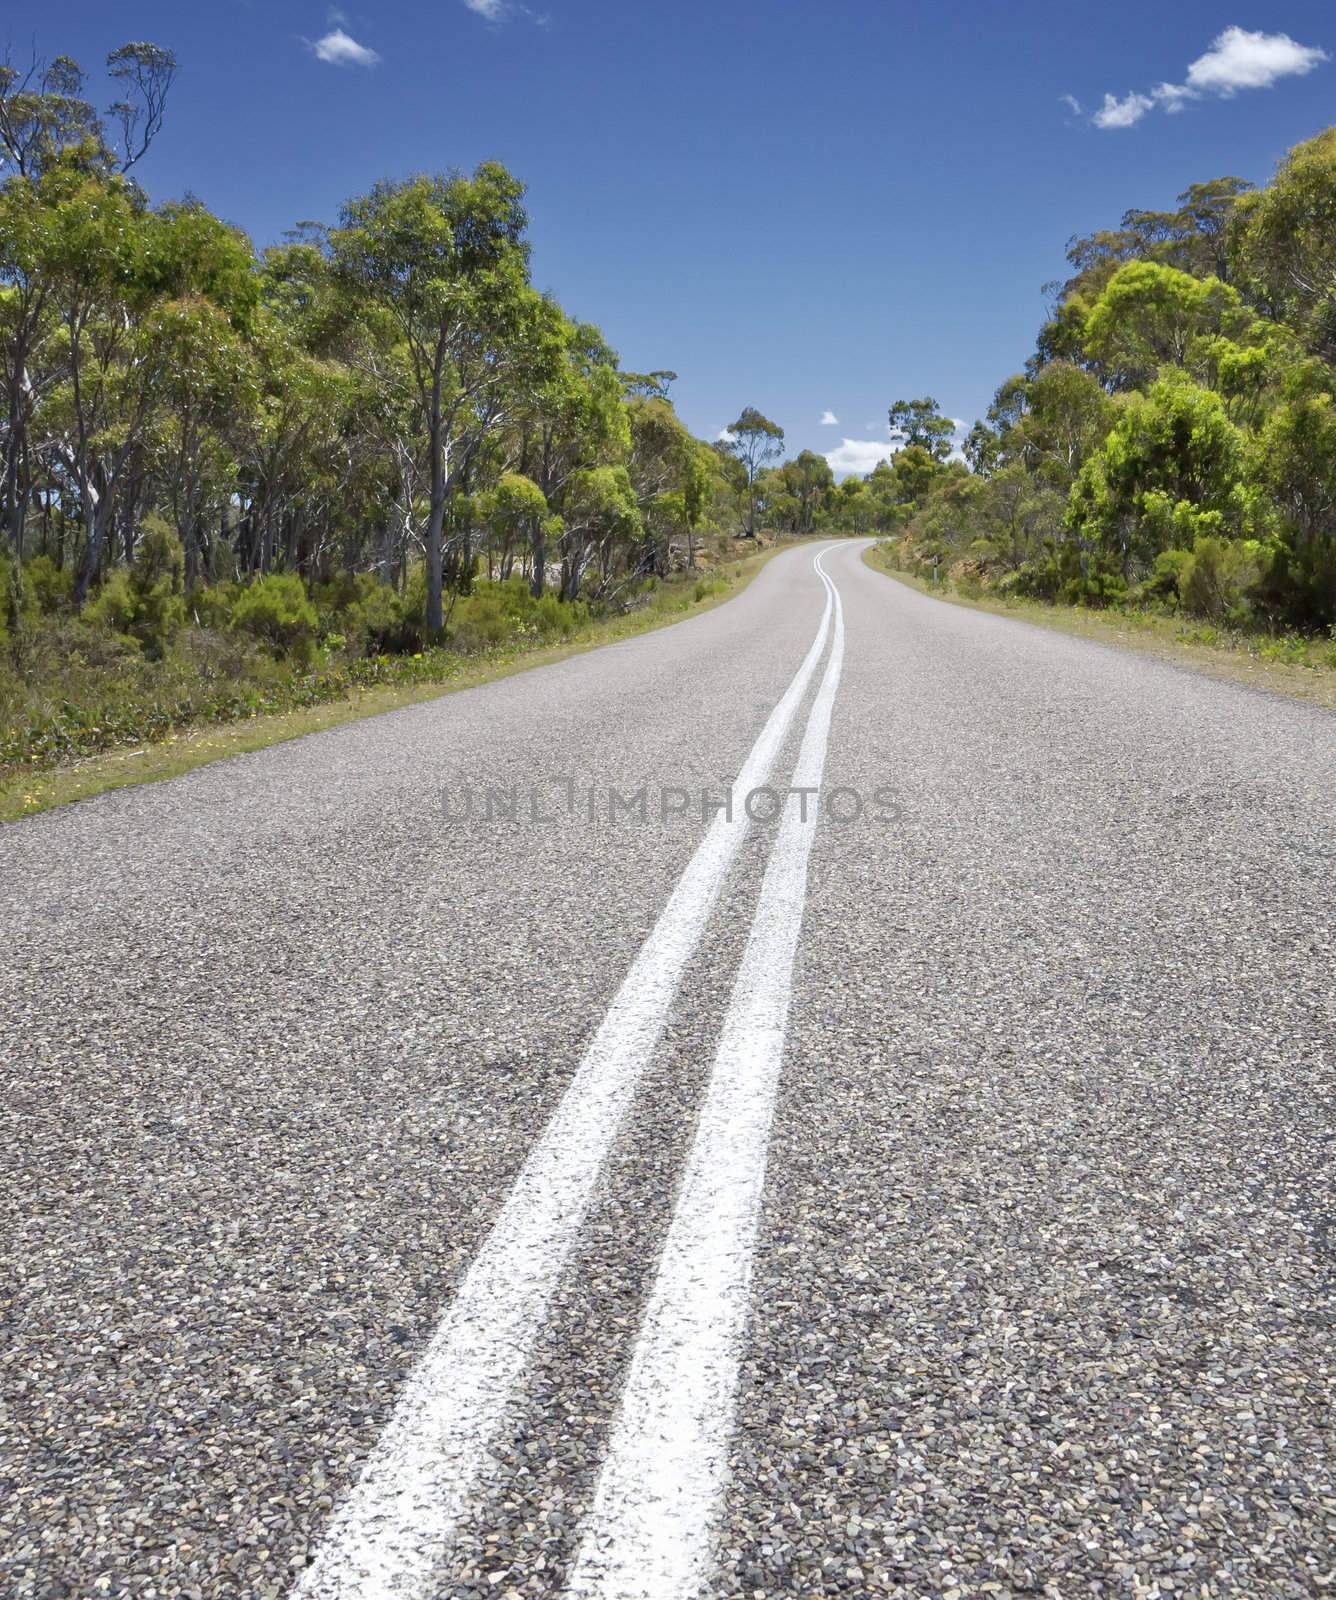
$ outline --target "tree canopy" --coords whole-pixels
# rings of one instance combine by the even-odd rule
[[[963,496],[947,462],[936,480],[916,483],[912,513],[899,527],[898,560],[939,564],[944,554],[957,571],[1003,590],[1085,603],[1168,606],[1244,627],[1330,629],[1336,622],[1336,479],[1333,475],[1332,395],[1336,393],[1336,129],[1293,149],[1270,184],[1255,190],[1234,176],[1193,184],[1172,211],[1129,210],[1118,227],[1072,240],[1068,253],[1073,275],[1052,289],[1052,308],[1025,369],[1000,384],[989,412],[967,434],[963,451],[976,487]],[[903,480],[910,448],[932,443],[923,420],[937,416],[931,401],[897,402],[890,421],[906,444],[892,470]]]

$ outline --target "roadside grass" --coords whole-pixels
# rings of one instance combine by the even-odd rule
[[[1210,676],[1281,694],[1329,709],[1336,709],[1336,643],[1285,636],[1273,639],[1215,628],[1187,619],[1141,611],[1104,611],[1012,597],[998,598],[979,587],[965,591],[893,567],[879,543],[865,549],[862,560],[872,569],[934,599],[996,615],[1011,617],[1093,641],[1132,649]]]
[[[248,715],[195,727],[163,729],[163,737],[51,765],[0,769],[0,824],[112,790],[176,777],[207,764],[374,715],[420,703],[570,657],[628,637],[655,630],[709,610],[740,593],[773,557],[803,541],[789,538],[759,552],[728,557],[698,571],[663,580],[634,611],[598,618],[556,644],[511,644],[469,656],[440,651],[438,662],[418,665],[432,674],[431,680],[351,686],[348,692],[320,703],[278,712]]]

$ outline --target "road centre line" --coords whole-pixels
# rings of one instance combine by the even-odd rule
[[[749,1292],[770,1135],[818,809],[805,823],[792,805],[784,816],[766,871],[662,1257],[630,1366],[620,1410],[568,1586],[572,1600],[695,1600],[708,1576],[711,1535],[725,1479],[739,1368],[749,1315]],[[844,632],[841,599],[817,561],[835,603],[834,645],[803,738],[791,786],[818,789],[823,775],[831,717],[842,669]]]
[[[749,825],[745,810],[734,818],[718,812],[621,984],[558,1107],[533,1149],[404,1389],[354,1488],[331,1519],[313,1561],[293,1587],[294,1600],[419,1600],[435,1591],[432,1579],[484,1470],[492,1444],[527,1368],[535,1339],[593,1196],[601,1168],[663,1031],[669,1009]],[[823,618],[811,647],[751,748],[736,785],[744,794],[765,784],[824,650],[838,602],[817,558],[813,564],[827,589]]]

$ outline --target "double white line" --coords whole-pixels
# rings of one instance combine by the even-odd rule
[[[732,821],[717,815],[628,973],[548,1127],[532,1152],[405,1389],[353,1492],[332,1520],[314,1561],[296,1585],[294,1600],[428,1600],[452,1533],[476,1489],[590,1205],[604,1160],[663,1032],[670,1005],[747,829],[745,814]],[[687,1600],[705,1579],[713,1517],[722,1488],[768,1142],[815,822],[789,806],[780,825],[727,1014],[695,1141],[623,1396],[621,1412],[570,1580],[570,1592],[587,1600]],[[816,557],[827,601],[816,640],[753,746],[736,783],[744,794],[765,784],[833,629],[835,641],[803,735],[792,787],[819,788],[845,644],[841,598]]]

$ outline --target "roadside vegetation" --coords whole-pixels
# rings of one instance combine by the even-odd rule
[[[208,648],[204,633],[188,630],[180,636],[180,654],[155,663],[134,662],[132,673],[100,671],[79,657],[34,683],[27,706],[0,713],[5,742],[0,745],[0,823],[114,788],[172,777],[221,758],[466,688],[681,620],[687,615],[710,609],[739,591],[786,542],[782,541],[759,551],[738,541],[738,555],[655,582],[634,606],[616,612],[574,607],[555,629],[520,620],[465,649],[461,638],[418,653],[369,657],[351,665],[319,656],[306,671],[264,655],[250,660],[257,670],[219,683],[209,664],[185,653]],[[511,584],[478,586],[489,620],[496,589],[513,603],[518,590]]]
[[[996,592],[966,575],[959,578],[913,570],[898,564],[894,545],[880,541],[865,549],[864,560],[871,567],[932,598],[1046,627],[1091,641],[1154,656],[1173,665],[1336,710],[1336,642],[1324,636],[1221,629],[1172,612],[1126,606],[1092,607]]]
[[[653,623],[707,601],[729,580],[716,570],[788,532],[815,531],[819,496],[810,464],[789,470],[795,493],[757,513],[756,473],[782,451],[783,431],[749,407],[721,442],[692,438],[672,407],[673,372],[629,373],[594,324],[574,319],[531,284],[523,185],[500,165],[384,183],[348,201],[334,226],[306,223],[263,252],[195,199],[152,203],[133,170],[164,126],[177,68],[170,51],[136,42],[106,62],[117,103],[100,116],[81,68],[67,58],[0,70],[0,782],[8,791],[35,771],[212,726],[475,679],[480,668]]]
[[[838,496],[857,510],[842,523],[883,535],[882,562],[959,595],[1101,610],[1151,630],[1166,622],[1186,644],[1230,646],[1263,658],[1308,667],[1336,667],[1336,237],[1336,128],[1292,151],[1269,185],[1257,191],[1233,177],[1192,186],[1173,212],[1130,211],[1118,228],[1071,241],[1072,276],[1052,290],[1051,310],[1025,369],[1001,384],[987,415],[963,438],[963,461],[952,450],[954,425],[930,399],[896,403],[890,420],[903,444],[893,460]]]

